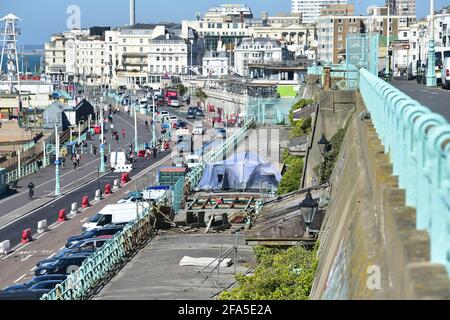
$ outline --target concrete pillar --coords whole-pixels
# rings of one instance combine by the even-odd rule
[[[330,90],[331,86],[331,67],[329,66],[324,66],[323,70],[324,74],[324,81],[323,86],[324,90]]]

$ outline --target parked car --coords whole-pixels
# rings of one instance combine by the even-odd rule
[[[125,203],[134,203],[137,201],[143,200],[142,199],[142,193],[140,192],[129,192],[125,197],[121,199],[117,202],[118,204]]]
[[[40,276],[50,274],[70,274],[74,272],[79,269],[83,263],[89,256],[88,254],[78,254],[76,255],[50,260],[43,264],[37,266],[35,273],[36,276]]]
[[[414,60],[410,62],[409,63],[407,69],[407,80],[412,80],[417,78],[419,67],[420,69],[420,61],[418,60]]]
[[[116,224],[110,224],[98,229],[94,229],[85,233],[85,234],[77,236],[72,237],[68,239],[66,244],[66,248],[68,248],[82,240],[93,238],[100,236],[113,236],[117,233],[122,231],[124,227],[125,226],[114,225]]]
[[[227,132],[225,128],[216,128],[215,131],[215,137],[218,139],[226,139],[227,137]]]
[[[161,118],[163,118],[167,119],[171,116],[170,115],[168,111],[161,111],[160,114]]]
[[[187,112],[187,119],[195,119],[196,117],[196,110],[193,108],[189,108],[189,110]]]
[[[179,120],[178,119],[176,116],[172,115],[170,115],[169,118],[169,120],[172,125],[177,124],[175,123]]]
[[[204,110],[202,110],[198,108],[196,110],[195,116],[196,114],[196,117],[205,117],[205,115],[203,111]]]
[[[206,128],[204,126],[202,121],[197,121],[194,123],[193,134],[194,135],[204,135],[206,131]]]
[[[46,281],[40,282],[28,288],[20,289],[16,290],[0,291],[0,300],[39,300],[41,296],[48,293],[56,287],[57,285],[62,283],[64,281],[56,280]]]
[[[179,129],[186,129],[188,126],[187,122],[184,121],[179,119],[178,121],[177,119],[176,126]]]
[[[26,282],[21,284],[13,285],[7,287],[3,289],[3,291],[20,290],[29,288],[41,282],[50,281],[59,281],[64,282],[62,281],[66,280],[67,276],[66,274],[51,274],[53,275],[48,275],[35,277],[32,279]]]

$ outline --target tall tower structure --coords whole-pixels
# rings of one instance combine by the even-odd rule
[[[10,92],[13,93],[14,91],[14,85],[17,84],[20,88],[20,82],[19,67],[17,47],[17,38],[20,34],[20,29],[17,28],[17,21],[21,21],[18,17],[12,14],[8,14],[8,15],[0,19],[0,20],[5,22],[4,28],[0,30],[0,34],[2,45],[1,57],[0,62],[0,70],[2,69],[4,59],[6,62],[6,80],[1,81],[8,84],[10,88]]]
[[[130,26],[136,25],[135,24],[135,0],[130,0]]]

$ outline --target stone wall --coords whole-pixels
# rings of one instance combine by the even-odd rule
[[[405,206],[405,192],[398,187],[397,177],[393,176],[392,167],[385,153],[371,122],[360,120],[359,115],[365,108],[361,96],[357,94],[357,112],[352,116],[348,130],[330,182],[331,186],[331,201],[320,233],[319,267],[311,295],[311,299],[450,299],[450,285],[448,275],[444,266],[430,262],[430,240],[427,232],[416,229],[415,218],[415,209]]]

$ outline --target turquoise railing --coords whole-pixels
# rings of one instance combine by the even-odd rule
[[[56,286],[54,290],[42,296],[40,300],[83,300],[90,296],[100,284],[113,274],[114,270],[121,264],[125,263],[129,257],[133,255],[140,247],[146,243],[153,233],[151,219],[152,217],[151,210],[145,210],[144,216],[134,222],[127,225],[122,232],[116,235],[109,241],[83,262],[82,266],[75,272],[69,275],[67,279],[62,283]],[[166,201],[168,195],[166,192],[166,196],[161,198],[156,205],[156,207]]]
[[[322,66],[318,66],[314,64],[312,65],[307,67],[307,74],[310,75],[322,75],[323,73],[323,68]]]
[[[394,175],[398,176],[400,187],[406,190],[406,201],[408,205],[416,208],[417,229],[429,231],[431,243],[431,258],[433,262],[445,264],[450,273],[450,126],[447,120],[440,115],[432,112],[430,110],[365,69],[360,69],[359,88],[378,134],[386,151],[389,155],[393,165]]]

